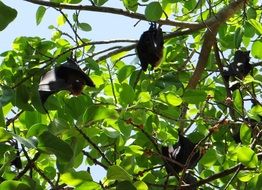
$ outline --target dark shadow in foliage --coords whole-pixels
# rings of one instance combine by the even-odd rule
[[[49,71],[43,75],[39,84],[39,89],[38,87],[40,98],[43,105],[49,96],[62,90],[68,90],[73,95],[80,95],[83,89],[84,85],[87,85],[91,87],[95,87],[94,83],[93,82],[76,63],[73,59],[69,58],[67,62]]]
[[[231,83],[229,88],[233,91],[240,88],[240,84],[238,80],[242,80],[252,69],[252,65],[249,63],[250,59],[249,55],[250,51],[245,51],[237,50],[235,53],[233,62],[227,67],[225,67],[223,72],[223,76],[226,82],[229,82],[230,79]]]
[[[180,134],[179,133],[179,138],[177,143],[175,145],[167,147],[163,146],[162,149],[162,153],[164,156],[169,158],[183,165],[185,165],[191,153],[194,149],[196,145],[197,144],[192,143],[189,139]],[[183,169],[184,168],[177,164],[167,160],[165,162],[165,167],[168,174],[169,175],[175,175],[182,171]],[[200,159],[202,155],[199,149],[197,149],[193,154],[193,155],[187,167],[187,169],[191,169],[195,167]],[[187,184],[192,184],[197,182],[196,178],[191,175],[190,173],[186,173],[184,177],[184,182],[189,183]],[[194,189],[196,188],[192,188],[190,189]]]
[[[147,70],[149,63],[152,67],[152,69],[160,64],[161,60],[163,56],[163,46],[164,42],[162,30],[159,25],[157,28],[156,23],[151,23],[151,25],[149,29],[142,34],[140,38],[136,48],[137,52],[141,65],[143,71]]]
[[[11,165],[15,166],[17,169],[22,169],[22,163],[20,155],[20,151],[19,150],[17,141],[14,141],[12,144],[15,149],[16,149],[16,155],[14,159],[13,161],[12,159]]]

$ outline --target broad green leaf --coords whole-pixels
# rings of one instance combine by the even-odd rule
[[[2,182],[0,185],[0,190],[31,190],[31,187],[30,187],[26,184],[22,182],[18,181],[10,180],[9,180]]]
[[[139,102],[143,103],[144,102],[149,102],[151,100],[151,96],[149,92],[141,92],[138,97]]]
[[[96,121],[106,119],[114,119],[118,118],[118,113],[114,109],[110,109],[106,107],[100,106],[90,106],[85,112],[83,116],[84,121],[87,122],[92,121]]]
[[[182,101],[182,100],[179,96],[174,94],[171,92],[167,93],[161,93],[159,98],[164,102],[165,102],[173,106],[177,106],[181,105]]]
[[[123,82],[122,87],[120,91],[120,98],[121,104],[122,102],[124,106],[125,105],[129,104],[133,102],[135,98],[135,93],[132,87],[129,85],[125,83],[124,84]]]
[[[201,164],[207,167],[210,167],[214,165],[217,161],[217,155],[216,150],[212,149],[211,149],[207,150],[207,151],[201,159],[200,162]]]
[[[108,137],[112,138],[116,138],[119,137],[120,133],[120,132],[115,129],[111,127],[106,127],[105,129],[105,133]]]
[[[123,0],[124,5],[127,9],[131,11],[136,12],[138,7],[138,3],[137,0]]]
[[[116,190],[123,190],[125,189],[128,190],[126,189],[131,190],[137,190],[133,184],[129,181],[120,181],[122,182],[118,182],[116,188]]]
[[[28,138],[28,139],[18,136],[20,135],[14,134],[13,135],[17,141],[18,141],[25,146],[30,149],[30,148],[35,149],[37,144],[37,143],[36,139],[32,137],[33,138]]]
[[[252,44],[251,53],[253,57],[254,57],[262,60],[262,56],[261,52],[262,46],[262,41],[256,41]]]
[[[207,94],[205,91],[201,90],[194,89],[196,90],[191,89],[187,89],[184,94],[182,98],[184,98],[182,99],[188,103],[195,104],[202,102],[206,100]]]
[[[135,145],[131,145],[127,147],[126,152],[127,153],[129,153],[132,157],[132,155],[136,156],[134,155],[142,155],[144,152],[143,148],[141,146]]]
[[[84,183],[76,187],[75,190],[101,190],[101,186],[97,183],[93,181],[87,181],[89,182],[84,182]]]
[[[242,100],[242,96],[240,92],[241,91],[235,91],[234,94],[234,100],[233,98],[234,105],[240,114],[241,112],[242,114],[243,107],[242,102],[243,104]]]
[[[15,91],[13,89],[9,88],[2,88],[2,95],[0,97],[0,105],[3,106],[4,106],[10,102],[13,98],[15,93],[14,93]]]
[[[78,23],[78,27],[82,30],[88,32],[92,30],[92,27],[87,23]]]
[[[246,146],[241,146],[243,147],[238,147],[236,150],[237,155],[238,159],[241,163],[247,167],[252,168],[254,168],[258,166],[258,158],[255,152],[250,148]]]
[[[243,38],[244,31],[243,27],[238,27],[235,32],[234,39],[235,47],[237,50],[240,46],[242,41],[242,36]]]
[[[72,149],[67,143],[55,136],[51,133],[47,131],[46,131],[42,133],[38,138],[39,141],[38,146],[39,149],[48,153],[52,153],[56,155],[57,158],[63,160],[61,161],[70,162],[73,156],[73,151]]]
[[[22,85],[20,85],[20,86],[16,88],[15,93],[14,105],[23,110],[28,111],[33,111],[33,109],[31,105],[29,103],[29,92],[30,92],[27,88],[26,86]]]
[[[5,142],[11,139],[12,139],[12,135],[8,132],[4,129],[6,128],[0,127],[0,142]]]
[[[94,5],[101,6],[107,2],[109,0],[94,0],[92,1],[96,4]]]
[[[83,1],[81,0],[69,0],[69,2],[67,3],[73,4],[77,4]]]
[[[129,181],[133,180],[132,179],[132,176],[126,171],[121,167],[116,165],[115,165],[108,167],[107,175],[107,179],[111,180],[126,181],[124,180]]]
[[[148,187],[145,182],[141,181],[136,181],[134,184],[134,185],[136,188],[136,190],[148,190]]]
[[[242,171],[238,173],[237,177],[240,181],[245,182],[247,182],[251,180],[254,176],[254,174],[250,172],[244,171],[242,173]]]
[[[126,65],[124,66],[119,70],[117,75],[118,79],[119,82],[121,83],[126,79],[135,71],[135,67],[131,65]]]
[[[1,19],[0,26],[0,31],[4,30],[16,17],[17,15],[17,11],[14,9],[6,5],[1,1],[0,2],[0,21]]]
[[[48,129],[46,125],[39,123],[32,125],[29,129],[26,135],[27,139],[29,137],[35,136],[38,136]]]
[[[256,20],[254,19],[250,19],[248,22],[255,28],[260,35],[262,34],[262,24]]]
[[[3,127],[5,127],[5,118],[1,104],[0,105],[0,128]]]
[[[252,132],[250,128],[249,128],[245,123],[241,125],[240,132],[240,138],[242,143],[248,145],[249,145],[251,140],[252,134]]]
[[[92,179],[91,175],[89,175],[91,174],[85,171],[81,171],[75,172],[77,171],[70,171],[72,172],[67,172],[62,174],[61,177],[61,181],[71,186],[77,186],[81,184],[82,184],[87,181],[91,181]]]
[[[250,19],[256,19],[257,15],[256,11],[253,7],[249,7],[251,8],[248,8],[247,12],[246,15],[247,13],[247,18]]]
[[[38,26],[41,22],[46,11],[46,8],[43,6],[39,6],[38,10],[37,8],[36,17],[36,23]]]
[[[161,6],[159,2],[152,2],[148,4],[145,10],[145,17],[150,21],[156,21],[160,19],[162,15],[163,11]]]
[[[62,14],[57,17],[57,22],[58,26],[63,26],[65,24],[66,20],[66,17],[65,19],[64,14],[63,16]],[[65,16],[67,16],[66,14]]]

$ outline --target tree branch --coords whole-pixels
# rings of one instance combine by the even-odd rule
[[[75,10],[90,11],[94,12],[98,12],[114,14],[128,17],[136,19],[141,20],[147,21],[146,16],[145,18],[144,14],[129,12],[131,11],[126,11],[122,9],[115,8],[109,7],[104,7],[85,5],[76,5],[70,4],[58,3],[40,0],[23,0],[34,4],[45,6],[62,9]],[[199,23],[195,22],[187,22],[177,21],[173,21],[166,19],[164,20],[159,20],[158,23],[162,25],[167,25],[174,26],[182,28],[194,28],[199,27]]]

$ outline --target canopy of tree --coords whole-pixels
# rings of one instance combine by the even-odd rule
[[[28,18],[31,23],[35,20],[38,26],[49,10],[54,8],[59,14],[56,26],[49,24],[53,34],[51,39],[45,39],[41,37],[19,36],[13,41],[12,49],[1,52],[0,79],[0,190],[63,189],[90,190],[109,189],[123,190],[224,189],[262,189],[262,98],[262,75],[261,71],[262,59],[262,5],[260,0],[159,0],[121,0],[122,8],[108,7],[107,3],[114,0],[23,0],[38,7],[35,18]],[[92,26],[79,16],[91,12],[98,14],[116,15],[133,19],[134,23],[152,25],[140,40],[121,39],[93,41],[80,34],[93,30]],[[4,30],[17,16],[17,11],[0,1],[0,31]],[[99,181],[93,181],[93,173],[88,169],[96,164],[105,170],[107,176]],[[141,65],[146,58],[147,65],[142,70]],[[67,25],[70,30],[64,32],[63,25]]]

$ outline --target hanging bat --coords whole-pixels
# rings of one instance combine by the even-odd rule
[[[252,65],[249,63],[250,59],[249,55],[250,51],[245,51],[237,50],[235,53],[233,62],[230,64],[228,68],[224,68],[223,77],[224,77],[226,82],[229,82],[230,78],[232,82],[230,85],[230,90],[234,91],[240,87],[239,81],[237,80],[242,80],[252,69]]]
[[[162,154],[166,157],[167,157],[183,165],[185,165],[188,158],[191,153],[196,145],[197,144],[192,143],[189,139],[180,134],[179,133],[179,138],[177,143],[175,145],[167,147],[166,146],[162,146]],[[167,160],[165,162],[165,167],[168,174],[171,175],[177,174],[183,170],[183,167]],[[192,157],[187,168],[193,168],[196,166],[202,155],[199,149],[196,149],[198,150],[194,152]]]
[[[149,29],[142,34],[136,47],[137,54],[141,64],[142,70],[145,71],[147,70],[149,63],[152,67],[152,69],[159,65],[163,56],[163,46],[164,42],[162,30],[159,25],[158,29],[156,26],[156,23],[151,23],[151,25]]]
[[[95,86],[93,82],[81,69],[76,63],[73,59],[69,58],[67,62],[49,71],[43,75],[40,81],[38,90],[42,104],[44,104],[46,100],[47,100],[49,96],[62,90],[67,90],[73,95],[80,95],[85,85],[92,87],[96,87]]]

